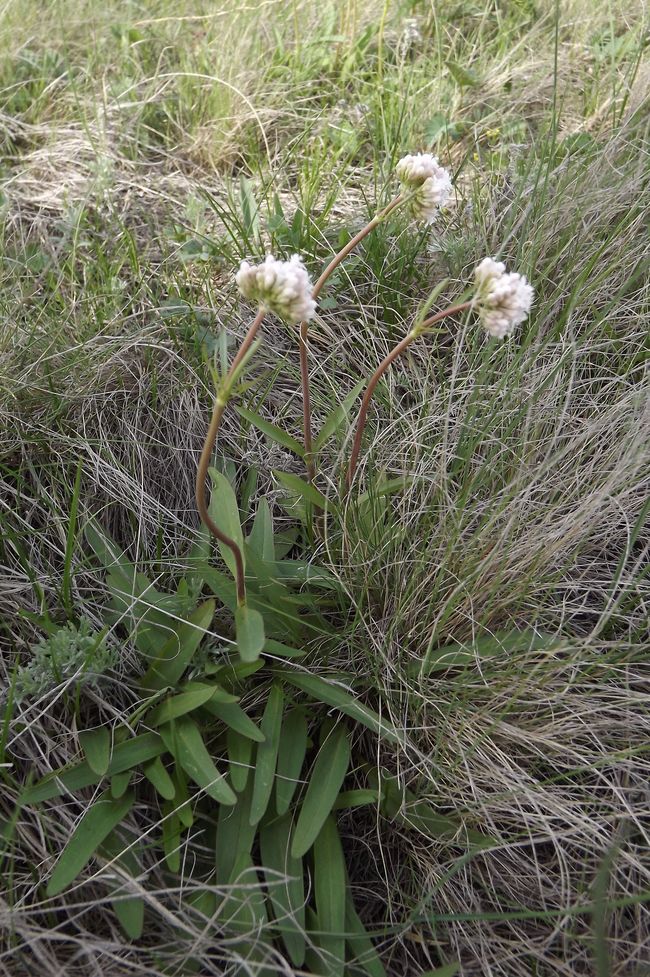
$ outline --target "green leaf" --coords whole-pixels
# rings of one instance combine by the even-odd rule
[[[228,923],[228,928],[247,934],[254,933],[255,937],[245,941],[239,951],[249,960],[257,959],[258,965],[265,956],[260,946],[259,929],[267,923],[265,896],[255,867],[249,854],[243,854],[237,861],[230,877],[228,890],[221,907],[221,918]],[[251,972],[266,977],[265,971],[258,966]]]
[[[227,748],[229,761],[230,779],[233,789],[240,794],[246,786],[249,776],[249,772],[252,766],[252,740],[229,728],[227,736]]]
[[[345,861],[336,823],[332,816],[328,815],[314,843],[314,887],[317,918],[320,932],[319,943],[327,955],[324,961],[328,977],[343,977],[345,968],[346,895],[347,891]]]
[[[474,667],[491,658],[502,660],[504,655],[518,650],[525,652],[540,648],[548,649],[559,643],[557,636],[538,632],[532,629],[523,629],[484,635],[466,643],[453,643],[437,649],[428,651],[421,663],[416,662],[410,665],[408,671],[410,676],[420,678],[437,671],[443,671],[450,668]]]
[[[255,412],[240,405],[236,405],[235,409],[241,416],[273,441],[296,454],[301,458],[304,458],[305,452],[304,445],[288,434],[282,429],[265,419]]]
[[[153,726],[160,726],[195,710],[212,700],[223,703],[234,703],[238,701],[238,697],[228,693],[216,684],[196,682],[187,682],[181,689],[178,694],[170,696],[148,713],[147,718],[147,724]]]
[[[305,928],[305,906],[304,873],[302,860],[293,858],[290,852],[290,839],[292,818],[289,814],[281,818],[273,818],[260,826],[260,848],[270,902],[279,925],[281,937],[294,967],[302,967],[305,960],[306,945],[304,932]]]
[[[74,791],[98,783],[102,778],[92,770],[86,761],[69,767],[63,768],[48,775],[36,785],[27,789],[21,796],[19,803],[23,806],[44,801],[68,791]],[[163,741],[157,733],[146,733],[114,745],[110,762],[106,772],[109,777],[137,766],[165,752]]]
[[[302,657],[306,654],[306,650],[293,648],[273,639],[267,638],[264,645],[263,653],[276,657],[293,659]]]
[[[443,839],[463,847],[471,846],[485,848],[494,844],[494,840],[478,831],[466,828],[461,820],[444,815],[435,810],[426,800],[420,799],[411,791],[402,787],[396,777],[383,770],[380,772],[381,782],[381,810],[385,817],[396,820],[408,828],[419,831],[436,840]]]
[[[112,900],[111,905],[126,935],[133,940],[139,939],[142,935],[144,922],[144,901],[141,897],[121,894],[125,884],[120,881],[110,883],[112,890],[116,894],[116,898]],[[116,831],[112,831],[103,842],[99,849],[100,854],[109,860],[117,863],[124,872],[133,877],[137,877],[140,873],[140,866],[133,847],[127,847]]]
[[[131,793],[117,800],[104,794],[88,809],[77,826],[55,866],[47,886],[46,892],[49,897],[56,895],[65,889],[79,874],[90,860],[99,846],[116,826],[126,817],[132,806],[134,798]]]
[[[167,803],[163,805],[162,836],[162,844],[165,855],[165,861],[170,871],[174,873],[178,872],[180,868],[181,821],[179,817],[175,812],[173,804]]]
[[[130,782],[132,774],[131,769],[112,776],[110,784],[110,790],[112,797],[117,799],[122,797],[126,792]]]
[[[337,511],[337,507],[333,500],[327,498],[310,483],[298,476],[292,473],[273,470],[273,473],[276,478],[283,486],[299,496],[306,502],[316,506],[321,509],[327,509],[330,511]]]
[[[237,606],[236,583],[224,573],[212,567],[206,566],[201,568],[202,576],[212,592],[218,599],[223,604],[229,609],[234,612]]]
[[[357,383],[353,389],[344,400],[328,413],[322,427],[314,441],[314,448],[317,452],[326,442],[345,422],[360,392],[364,387],[367,381],[364,379]]]
[[[348,769],[350,758],[350,748],[347,728],[341,723],[327,739],[316,757],[295,829],[291,851],[294,858],[302,857],[312,845],[333,807]]]
[[[142,770],[144,775],[150,782],[161,797],[166,800],[173,800],[175,796],[175,787],[160,757],[156,758],[143,765]]]
[[[408,487],[414,482],[414,477],[404,476],[383,481],[373,485],[372,489],[360,494],[356,499],[353,504],[360,507],[373,500],[391,495]]]
[[[386,972],[379,956],[362,921],[358,915],[348,886],[346,894],[346,917],[347,942],[351,952],[351,962],[362,969],[371,977],[386,977]]]
[[[473,87],[480,84],[480,80],[474,71],[463,67],[456,62],[447,60],[446,64],[452,76],[458,85],[462,87]]]
[[[107,570],[106,582],[112,594],[111,606],[113,610],[107,616],[113,622],[117,621],[132,628],[132,636],[138,649],[146,656],[154,656],[159,648],[175,631],[177,617],[185,612],[184,602],[176,595],[165,595],[156,590],[151,581],[130,562],[116,544],[107,535],[100,531],[96,522],[92,519],[85,529],[85,536],[101,563]]]
[[[368,805],[376,805],[379,800],[379,794],[378,790],[362,789],[340,792],[333,806],[333,810],[339,810]]]
[[[307,747],[308,729],[303,709],[294,709],[284,717],[280,738],[277,766],[276,787],[276,808],[279,815],[285,814],[288,810],[299,782]]]
[[[250,240],[254,243],[259,240],[259,208],[253,195],[251,183],[249,179],[242,175],[240,177],[240,200],[242,212],[243,226]]]
[[[273,524],[271,510],[266,497],[262,497],[259,501],[252,528],[247,540],[249,547],[263,561],[271,562],[275,560],[275,554],[273,528]]]
[[[216,880],[218,885],[227,885],[230,881],[235,867],[238,860],[250,854],[256,833],[256,827],[249,822],[253,789],[250,779],[243,792],[238,796],[236,805],[232,807],[222,806],[219,811],[217,826],[215,854],[216,860]]]
[[[379,735],[383,738],[402,746],[404,742],[404,736],[396,730],[394,726],[382,718],[375,712],[358,701],[349,692],[338,685],[327,681],[320,676],[287,670],[281,672],[283,678],[306,693],[315,700],[333,706]]]
[[[210,599],[198,607],[187,620],[178,624],[176,632],[164,644],[155,660],[151,664],[141,683],[142,688],[148,691],[176,685],[186,669],[212,623],[215,611],[215,601]]]
[[[243,537],[237,500],[230,481],[221,473],[214,468],[210,468],[209,473],[212,483],[212,490],[208,510],[211,517],[221,531],[236,542],[243,554]],[[219,548],[223,559],[232,575],[236,577],[236,566],[234,556],[230,548],[219,542]]]
[[[110,758],[111,738],[109,729],[105,727],[99,727],[95,729],[82,731],[79,734],[79,740],[89,766],[92,771],[100,776],[104,775],[108,769]]]
[[[204,705],[204,708],[223,722],[229,727],[252,740],[259,742],[264,741],[264,735],[246,714],[240,706],[236,704],[227,704],[210,701]]]
[[[261,729],[265,738],[263,742],[259,744],[257,749],[252,802],[250,816],[251,824],[257,824],[265,813],[272,792],[278,753],[284,701],[284,697],[280,685],[274,684],[271,688],[261,723]]]
[[[198,728],[190,718],[185,716],[160,730],[165,745],[188,775],[215,800],[222,804],[231,805],[236,803],[236,796],[214,764],[206,748]]]
[[[256,610],[247,605],[237,607],[235,614],[235,622],[237,642],[237,646],[242,662],[254,662],[259,656],[265,644],[264,623],[262,615]]]

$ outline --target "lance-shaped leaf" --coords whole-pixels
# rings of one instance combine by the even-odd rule
[[[303,856],[313,844],[335,803],[348,768],[350,757],[350,748],[347,728],[341,723],[327,739],[321,748],[312,768],[308,785],[295,829],[291,850],[292,856],[298,858]]]

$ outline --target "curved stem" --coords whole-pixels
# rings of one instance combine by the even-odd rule
[[[196,502],[201,519],[215,537],[232,551],[235,562],[237,600],[239,607],[246,603],[245,571],[242,552],[237,542],[219,529],[210,516],[206,499],[206,479],[219,428],[229,396],[229,384],[253,342],[264,317],[266,310],[260,309],[252,323],[245,338],[228,371],[224,385],[225,393],[217,396],[210,423],[197,470],[196,487]]]
[[[364,393],[357,420],[357,425],[346,478],[346,489],[350,488],[353,480],[357,465],[370,402],[377,384],[390,365],[395,361],[422,332],[447,316],[464,311],[471,306],[472,302],[466,302],[451,307],[436,314],[421,323],[418,327],[407,334],[385,357],[372,375]]]
[[[308,353],[308,323],[304,321],[300,324],[299,344],[303,409],[303,432],[306,456],[307,479],[311,482],[315,475],[315,466],[313,456],[313,441],[311,423],[311,410],[309,380]],[[325,283],[332,273],[359,243],[404,200],[403,194],[399,194],[385,207],[340,250],[330,261],[315,284],[312,293],[312,298],[317,299]]]
[[[314,300],[318,297],[325,283],[332,273],[355,247],[404,200],[404,194],[399,194],[384,208],[341,249],[331,260],[315,284],[312,294]]]

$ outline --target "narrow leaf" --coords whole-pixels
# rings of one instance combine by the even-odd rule
[[[353,962],[367,973],[369,977],[386,977],[386,972],[375,948],[361,920],[356,911],[351,894],[348,887],[346,895],[346,920],[347,940],[351,953],[351,963]]]
[[[241,416],[273,441],[296,454],[301,458],[304,458],[305,452],[304,445],[288,434],[283,429],[268,421],[255,412],[239,405],[235,408]]]
[[[133,795],[129,794],[117,800],[104,794],[88,809],[77,826],[55,866],[46,889],[47,896],[53,896],[64,890],[79,874],[90,860],[98,847],[115,827],[124,819],[130,810],[134,799]]]
[[[160,650],[157,657],[151,664],[141,683],[143,689],[149,691],[176,685],[191,661],[213,620],[215,609],[215,600],[208,600],[193,612],[186,621],[179,623],[175,634],[171,635]]]
[[[47,800],[68,791],[74,791],[98,783],[102,778],[92,770],[86,761],[49,774],[39,783],[27,789],[20,798],[21,806],[32,804]],[[106,772],[109,777],[126,770],[130,769],[163,753],[165,749],[162,739],[155,733],[146,733],[114,745],[110,762]]]
[[[294,709],[286,715],[283,721],[280,740],[277,766],[276,789],[276,808],[279,815],[285,814],[288,810],[299,782],[307,747],[308,730],[304,710],[300,709]]]
[[[235,612],[235,622],[237,641],[237,646],[242,662],[253,662],[258,658],[264,646],[265,639],[264,630],[264,621],[261,614],[249,606],[245,605],[237,608]]]
[[[147,724],[154,727],[160,726],[195,710],[213,697],[214,689],[207,685],[197,689],[181,693],[177,695],[169,697],[149,713],[147,717]]]
[[[79,739],[90,769],[95,773],[101,776],[105,774],[109,767],[111,741],[110,732],[107,727],[100,727],[90,730],[86,730],[79,733]]]
[[[123,894],[126,885],[121,881],[111,882],[111,886],[117,897],[112,900],[111,905],[126,935],[133,940],[139,939],[142,935],[144,923],[144,900],[139,896]],[[123,871],[134,877],[140,873],[140,867],[136,854],[132,847],[126,846],[116,831],[112,831],[99,848],[100,853],[110,861],[115,861]]]
[[[227,735],[227,748],[229,760],[230,780],[234,790],[238,793],[242,792],[246,786],[249,776],[249,772],[252,765],[252,754],[253,748],[251,740],[230,728]]]
[[[186,716],[178,720],[174,724],[161,727],[160,732],[167,748],[175,757],[187,774],[214,799],[220,803],[231,805],[236,803],[236,796],[214,764],[206,748],[198,728],[190,718]]]
[[[339,810],[368,805],[376,805],[379,800],[379,794],[378,790],[362,789],[340,792],[334,804],[333,810]]]
[[[204,705],[204,708],[223,722],[229,727],[252,740],[261,743],[264,739],[264,735],[260,729],[256,726],[239,705],[235,704],[227,704],[215,702],[211,700]]]
[[[265,738],[263,742],[259,744],[257,749],[250,817],[251,824],[258,824],[265,812],[272,792],[279,746],[284,698],[280,685],[274,684],[271,688],[261,723],[261,729]]]
[[[250,855],[256,833],[256,826],[250,825],[250,816],[252,793],[252,781],[249,781],[244,790],[238,797],[235,807],[221,806],[218,817],[215,852],[217,885],[228,885],[238,859]]]
[[[209,506],[209,514],[219,529],[236,542],[243,554],[243,537],[237,500],[230,481],[221,473],[214,468],[210,468],[209,473],[212,483],[212,488]],[[231,549],[219,542],[219,548],[223,559],[231,573],[235,576],[236,572],[235,560]]]
[[[304,964],[306,947],[305,938],[305,906],[304,873],[302,859],[292,858],[290,851],[290,838],[292,818],[288,815],[281,818],[273,818],[260,827],[260,847],[269,897],[275,917],[279,925],[281,937],[294,967],[300,967]]]
[[[112,797],[117,799],[122,797],[126,792],[130,782],[132,774],[132,771],[128,770],[112,776],[110,784],[110,790]]]
[[[175,796],[175,787],[160,757],[156,758],[143,765],[142,769],[145,776],[150,782],[161,797],[166,800],[172,800]]]
[[[181,820],[175,812],[172,804],[164,804],[163,809],[162,832],[162,842],[165,855],[165,861],[170,871],[174,873],[178,873],[180,866]]]
[[[292,856],[302,857],[311,847],[332,809],[348,769],[350,757],[350,748],[347,728],[341,723],[328,738],[320,750],[312,768],[308,785],[295,829],[292,847]]]
[[[319,942],[326,955],[324,961],[328,977],[344,977],[345,964],[346,879],[345,861],[336,823],[333,817],[328,816],[314,844],[314,886],[317,917],[320,933]]]
[[[479,79],[473,70],[465,68],[454,61],[447,61],[446,64],[453,78],[462,87],[474,87],[480,84]]]
[[[322,509],[328,509],[331,511],[336,511],[337,507],[333,500],[327,498],[310,483],[298,476],[292,473],[275,470],[272,473],[283,486],[299,496],[305,501]]]
[[[247,541],[249,546],[261,560],[271,562],[275,560],[273,525],[271,510],[266,497],[262,497],[259,501],[252,528]]]
[[[320,676],[287,670],[281,673],[283,678],[306,693],[317,701],[329,704],[367,727],[382,737],[399,745],[403,745],[404,738],[391,723],[383,719],[375,712],[355,699],[350,693],[339,685],[329,682]]]
[[[360,392],[366,384],[365,379],[358,382],[342,403],[338,404],[327,416],[320,431],[314,441],[314,448],[318,451],[328,439],[331,436],[341,427],[346,420]]]

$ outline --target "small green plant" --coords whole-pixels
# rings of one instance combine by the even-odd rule
[[[82,618],[78,625],[69,622],[32,646],[32,657],[28,664],[22,666],[17,670],[14,689],[15,700],[19,702],[27,698],[36,698],[65,683],[77,688],[86,684],[95,684],[115,662],[114,652],[106,643],[104,634],[94,631],[89,621]]]

